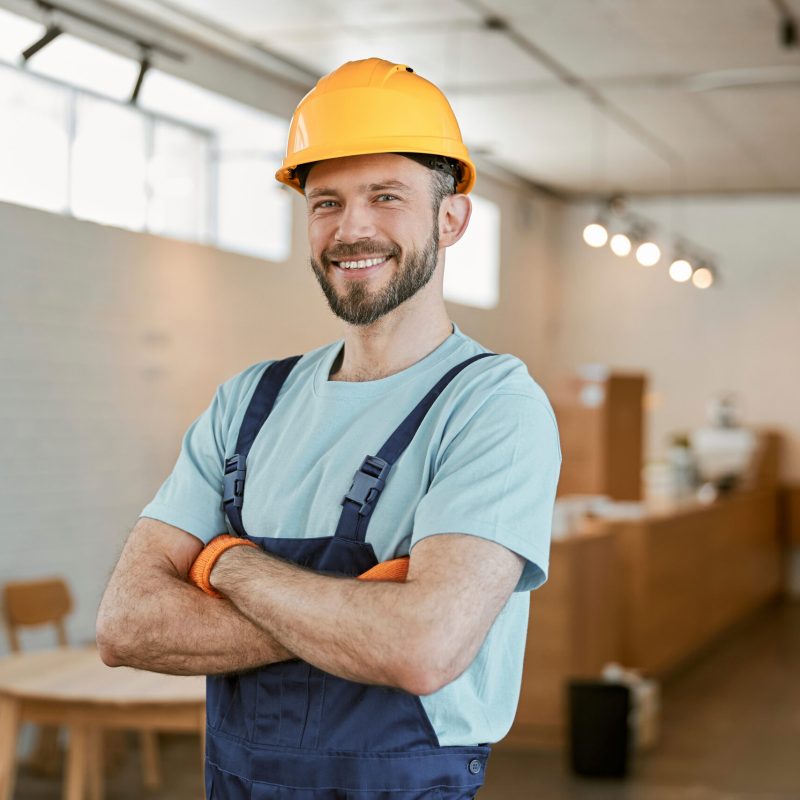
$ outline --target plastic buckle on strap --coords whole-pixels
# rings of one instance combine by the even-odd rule
[[[389,464],[384,460],[375,456],[367,456],[354,476],[352,484],[349,490],[342,500],[342,506],[347,500],[359,504],[358,514],[364,516],[372,512],[372,508],[385,484],[385,480],[390,468]]]
[[[225,460],[223,507],[227,507],[232,504],[237,508],[242,508],[243,502],[244,487],[246,475],[246,458],[237,454]]]

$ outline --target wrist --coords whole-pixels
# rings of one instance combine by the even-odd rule
[[[259,555],[255,548],[238,546],[230,548],[219,555],[214,564],[209,575],[209,584],[220,593],[228,597],[235,588],[242,583],[242,569],[245,564],[246,559],[255,557]]]
[[[204,592],[216,598],[224,597],[210,582],[210,575],[220,557],[226,552],[232,549],[259,549],[255,543],[245,539],[232,536],[228,534],[221,534],[210,541],[197,557],[189,569],[188,580]]]

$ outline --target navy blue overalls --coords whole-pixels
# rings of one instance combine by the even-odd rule
[[[296,659],[242,673],[207,678],[206,797],[219,800],[470,800],[482,785],[490,746],[441,747],[419,698],[400,689],[349,682]],[[333,536],[303,539],[248,536],[241,521],[247,454],[272,409],[281,387],[300,356],[271,363],[258,383],[240,428],[235,455],[225,461],[224,508],[235,532],[273,554],[319,572],[354,577],[378,563],[371,544],[365,541],[368,523],[391,468],[410,443],[427,412],[451,380],[471,362],[493,353],[484,353],[460,363],[448,371],[399,426],[375,456],[366,456],[343,500],[340,520]]]

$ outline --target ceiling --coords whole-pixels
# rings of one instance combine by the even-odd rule
[[[187,26],[206,21],[307,69],[311,75],[322,75],[347,60],[376,56],[408,64],[444,89],[457,113],[466,142],[476,154],[533,182],[569,193],[773,192],[800,191],[800,43],[787,48],[779,42],[779,25],[787,14],[800,24],[800,0],[423,0],[226,0],[114,0],[114,4],[147,13],[156,6],[186,15]]]

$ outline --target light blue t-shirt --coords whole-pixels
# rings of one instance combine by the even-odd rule
[[[440,533],[469,533],[501,544],[527,559],[520,582],[490,630],[472,665],[452,683],[421,700],[442,746],[496,742],[508,732],[517,707],[529,610],[528,591],[544,583],[547,572],[553,507],[561,460],[557,427],[550,402],[519,359],[505,354],[478,360],[464,369],[434,403],[409,447],[394,465],[369,524],[367,537],[380,561],[408,554],[418,540]],[[375,455],[402,420],[451,366],[486,350],[454,326],[453,333],[433,352],[407,369],[383,379],[361,382],[329,381],[330,368],[343,346],[342,340],[305,354],[293,369],[250,452],[243,508],[244,529],[252,536],[301,538],[334,535],[341,509],[341,501],[365,455]],[[209,408],[187,430],[175,468],[142,514],[181,528],[206,542],[230,528],[221,507],[223,461],[234,453],[239,428],[251,396],[269,361],[252,366],[220,386]]]

